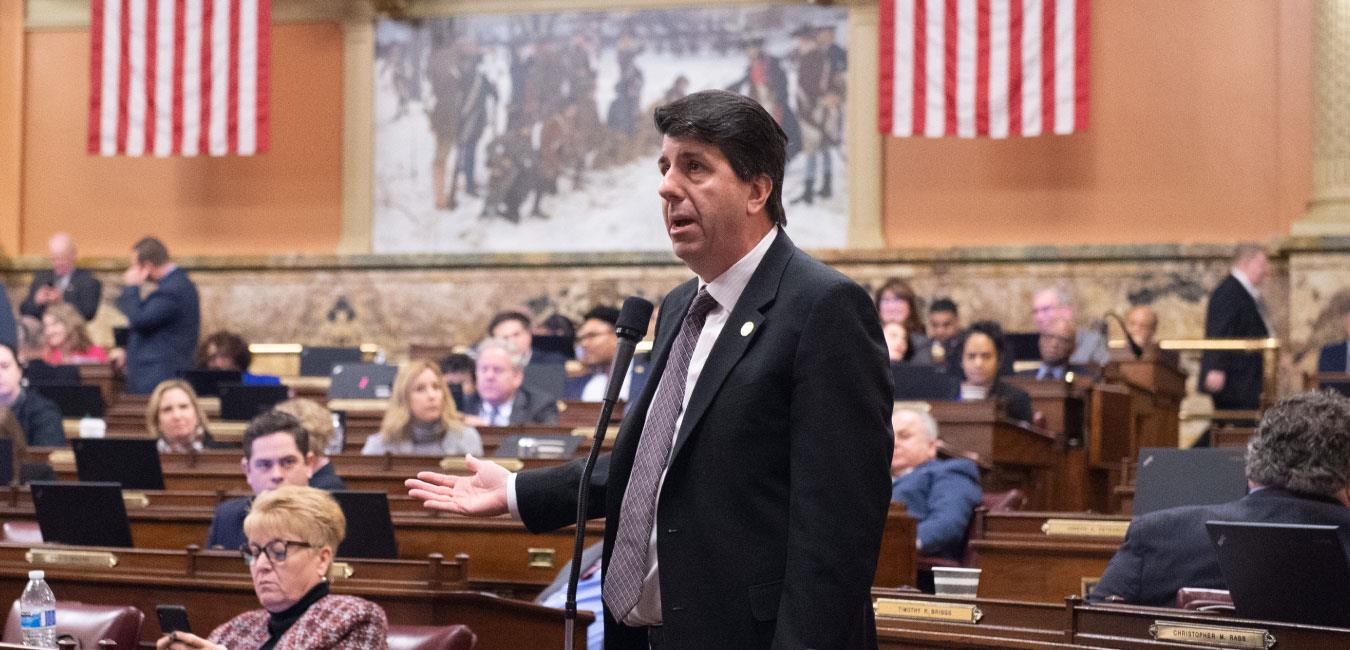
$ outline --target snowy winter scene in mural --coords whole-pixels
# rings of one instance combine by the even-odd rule
[[[461,16],[406,22],[381,20],[376,33],[374,248],[381,253],[420,252],[485,253],[510,252],[669,251],[657,197],[660,138],[651,124],[653,107],[701,89],[726,88],[758,99],[789,135],[789,160],[783,193],[791,238],[805,248],[837,248],[846,246],[848,201],[844,127],[847,38],[846,9],[805,6],[752,7]]]

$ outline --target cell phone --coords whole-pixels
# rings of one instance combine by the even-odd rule
[[[179,631],[191,633],[187,612],[185,607],[181,605],[162,605],[157,605],[156,610],[162,634],[168,634]]]

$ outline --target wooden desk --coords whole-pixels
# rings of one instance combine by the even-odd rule
[[[156,604],[177,603],[187,606],[194,627],[204,634],[238,614],[259,607],[248,572],[237,553],[189,550],[92,549],[83,547],[78,551],[104,551],[116,558],[116,565],[99,567],[75,563],[30,562],[26,557],[30,547],[0,543],[0,589],[18,594],[27,582],[27,570],[40,567],[46,571],[46,579],[60,599],[103,604],[126,604],[138,607],[153,621]],[[505,650],[560,644],[563,636],[562,611],[465,590],[463,563],[434,557],[421,562],[401,561],[351,560],[352,577],[333,579],[333,592],[368,598],[383,607],[391,624],[442,625],[465,623],[479,636],[478,649]],[[594,616],[579,611],[575,638],[580,647],[585,647],[585,629]],[[151,621],[142,627],[142,641],[153,644],[159,633],[158,626]]]
[[[1003,417],[992,399],[971,402],[945,401],[930,402],[931,413],[939,423],[939,435],[944,444],[977,457],[981,464],[990,464],[994,468],[983,477],[985,491],[1003,491],[1017,487],[1027,494],[1029,509],[1055,509],[1057,496],[1054,484],[1054,474],[1063,461],[1063,447],[1054,435]]]
[[[1047,649],[1109,648],[1127,650],[1169,648],[1200,648],[1212,646],[1154,639],[1156,633],[1166,634],[1166,628],[1198,630],[1218,626],[1259,636],[1270,634],[1277,648],[1328,650],[1350,647],[1350,630],[1226,617],[1174,609],[1117,605],[1092,605],[1072,597],[1056,603],[1040,603],[984,597],[967,600],[873,588],[872,594],[878,608],[877,629],[880,649],[920,648]],[[890,614],[906,604],[975,607],[979,612],[978,622],[941,620],[934,616],[914,615],[901,617]]]
[[[994,598],[1012,598],[1041,602],[1061,602],[1065,596],[1084,595],[1102,574],[1118,548],[1130,519],[1124,516],[1082,513],[1000,512],[983,514],[977,517],[976,533],[969,543],[976,556],[976,564],[982,571],[980,595]]]
[[[1106,377],[1115,377],[1144,391],[1149,399],[1147,420],[1141,428],[1136,448],[1141,447],[1175,447],[1179,444],[1180,404],[1186,396],[1186,374],[1167,358],[1140,360],[1117,360],[1108,364],[1105,370]]]

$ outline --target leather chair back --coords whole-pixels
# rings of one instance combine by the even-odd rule
[[[432,626],[388,625],[388,650],[472,650],[476,644],[476,636],[466,625]]]
[[[144,613],[132,606],[91,605],[71,601],[57,601],[57,635],[72,635],[79,643],[79,647],[88,650],[98,649],[100,640],[109,639],[115,642],[119,648],[136,648],[139,642]],[[16,599],[12,606],[3,632],[3,641],[7,643],[19,643],[22,638],[19,617],[19,605]]]

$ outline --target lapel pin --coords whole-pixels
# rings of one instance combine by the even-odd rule
[[[745,337],[750,335],[754,328],[754,324],[750,321],[746,321],[742,326],[740,330],[741,337]]]

